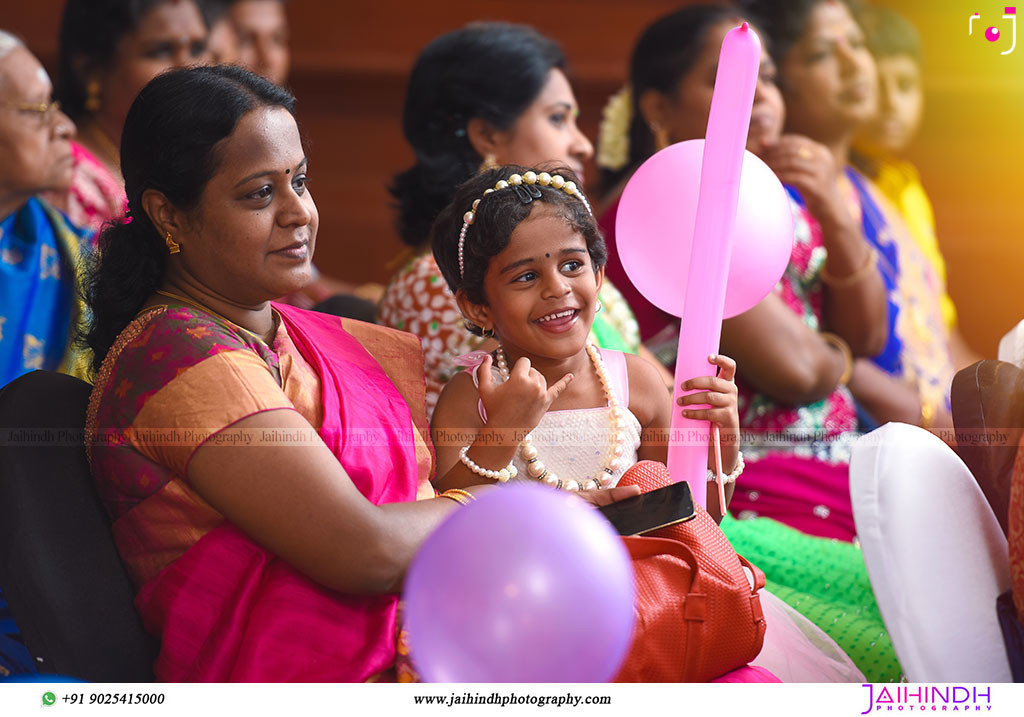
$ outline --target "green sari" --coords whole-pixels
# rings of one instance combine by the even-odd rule
[[[901,682],[903,678],[901,667],[874,598],[859,545],[834,539],[813,537],[768,518],[740,520],[727,516],[720,526],[737,552],[762,569],[768,578],[767,589],[817,625],[841,647],[870,682]]]

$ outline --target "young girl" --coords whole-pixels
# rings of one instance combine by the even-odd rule
[[[495,337],[501,348],[477,358],[475,370],[456,375],[445,386],[432,419],[437,462],[436,488],[447,489],[479,484],[482,480],[541,480],[553,486],[578,491],[583,498],[624,498],[636,487],[613,487],[626,469],[639,459],[666,460],[672,401],[657,371],[640,357],[588,346],[587,335],[599,304],[596,297],[603,278],[606,249],[587,202],[568,170],[538,171],[515,165],[484,172],[463,184],[435,224],[432,233],[434,255],[472,332]],[[753,665],[765,668],[781,679],[796,682],[861,681],[863,676],[826,634],[762,589],[767,626],[764,647]],[[723,468],[732,482],[743,466],[738,449],[737,391],[733,382],[736,364],[725,356],[710,356],[720,375],[691,378],[683,387],[696,391],[680,400],[686,416],[715,422],[721,430]],[[708,512],[717,519],[722,516],[717,490],[708,490]]]
[[[444,388],[433,417],[432,432],[437,454],[437,488],[446,489],[479,484],[481,476],[495,481],[538,480],[557,488],[584,492],[614,487],[625,470],[640,459],[666,460],[671,399],[656,369],[639,357],[594,347],[587,341],[595,313],[601,309],[597,297],[603,279],[606,250],[590,208],[570,170],[535,171],[512,165],[483,172],[463,184],[433,227],[433,254],[457,300],[470,332],[496,338],[500,348],[479,358],[473,370],[456,375]],[[721,430],[723,468],[733,479],[739,471],[737,392],[734,384],[735,362],[724,356],[710,356],[709,361],[721,374],[690,379],[682,388],[697,391],[679,400],[687,417],[715,422]],[[716,490],[709,491],[709,513],[722,517]]]

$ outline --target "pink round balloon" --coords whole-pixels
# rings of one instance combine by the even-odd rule
[[[634,623],[634,577],[632,564],[623,543],[605,517],[574,495],[536,484],[518,483],[499,488],[454,513],[424,542],[411,564],[404,586],[405,613],[411,656],[423,679],[429,682],[606,682],[614,678],[629,649]]]
[[[676,316],[682,315],[699,190],[704,140],[693,140],[675,144],[655,154],[639,167],[625,188],[618,207],[616,223],[616,247],[625,270],[634,284],[651,303]],[[768,294],[782,275],[790,259],[793,240],[793,215],[788,195],[779,180],[763,161],[748,151],[744,158],[732,254],[725,297],[724,318],[736,316],[752,308]]]

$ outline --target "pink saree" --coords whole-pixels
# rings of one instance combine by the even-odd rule
[[[253,541],[232,524],[222,519],[155,575],[135,574],[142,583],[135,602],[147,629],[161,638],[162,646],[154,670],[161,681],[358,682],[376,678],[395,666],[397,595],[345,595],[320,586]],[[414,358],[402,336],[385,334],[386,329],[351,327],[372,339],[362,343],[342,327],[340,318],[276,305],[292,343],[321,380],[323,419],[320,435],[363,495],[375,504],[415,500],[422,483],[424,443],[415,436],[419,425],[397,385],[374,356],[386,350],[400,361],[388,363],[397,373]],[[172,515],[157,502],[169,492],[164,490],[138,503],[114,523],[115,536],[132,533],[145,515]],[[130,544],[119,540],[119,547],[130,564]]]

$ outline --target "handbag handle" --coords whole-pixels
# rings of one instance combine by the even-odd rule
[[[727,512],[727,507],[725,493],[725,483],[723,474],[720,439],[720,432],[718,424],[712,424],[712,431],[711,435],[714,450],[715,468],[715,482],[718,488],[719,500],[719,507],[723,514]]]
[[[766,586],[766,576],[759,568],[737,552],[737,556],[741,563],[741,565],[749,569],[753,577],[754,583],[751,590],[751,594],[755,594]]]

